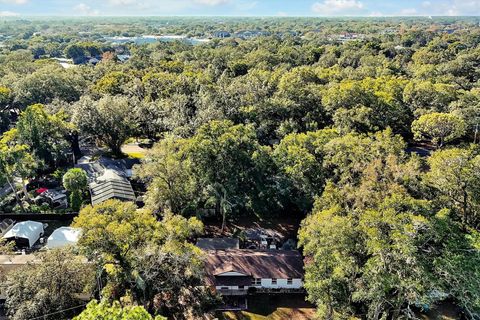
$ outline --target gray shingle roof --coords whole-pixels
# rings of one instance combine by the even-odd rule
[[[239,241],[238,239],[230,238],[199,238],[197,241],[196,246],[204,250],[218,250],[235,249],[239,249]]]

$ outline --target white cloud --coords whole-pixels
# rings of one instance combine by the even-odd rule
[[[431,1],[427,0],[422,2],[420,6],[417,9],[417,15],[438,15],[443,16],[448,15],[448,16],[471,15],[478,15],[480,12],[480,0],[445,0]]]
[[[249,11],[255,8],[258,4],[259,3],[255,1],[253,2],[240,2],[235,5],[235,9],[239,11]]]
[[[453,4],[451,8],[447,11],[447,14],[452,15],[478,15],[480,12],[480,0],[453,0]]]
[[[5,3],[9,4],[22,5],[28,3],[29,0],[0,0],[0,3]]]
[[[213,6],[217,6],[226,4],[230,2],[229,0],[194,0],[194,3],[202,5]]]
[[[92,16],[99,15],[99,11],[97,10],[92,9],[92,8],[84,3],[80,3],[73,8],[74,12],[74,14],[78,15],[87,16]]]
[[[317,2],[312,5],[312,10],[316,13],[323,15],[353,14],[360,12],[364,7],[362,2],[355,0],[325,0],[322,2]]]
[[[427,8],[428,8],[433,4],[429,1],[425,1],[423,2],[422,3],[422,7]]]
[[[0,17],[10,17],[19,16],[19,14],[15,12],[9,11],[0,11]]]

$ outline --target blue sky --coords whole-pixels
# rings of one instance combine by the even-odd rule
[[[0,0],[0,16],[51,15],[83,16],[106,15],[156,15],[160,16],[177,15],[263,16],[411,16],[440,15],[444,16],[469,15],[480,16],[480,0],[324,0]]]

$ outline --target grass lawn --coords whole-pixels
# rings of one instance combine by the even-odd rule
[[[314,319],[315,310],[310,308],[301,308],[297,309],[291,308],[278,308],[276,311],[269,315],[265,316],[246,311],[232,312],[224,312],[222,315],[224,320],[288,320],[292,319],[299,320],[307,320]]]
[[[248,310],[244,311],[231,311],[222,313],[220,319],[231,320],[287,320],[291,319],[300,320],[309,320],[314,318],[315,310],[309,303],[305,302],[303,294],[258,294],[248,298]]]
[[[132,158],[137,158],[139,159],[144,158],[147,151],[146,149],[142,148],[135,144],[126,144],[122,146],[122,153]]]

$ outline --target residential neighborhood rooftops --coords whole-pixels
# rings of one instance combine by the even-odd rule
[[[239,249],[239,240],[234,238],[199,238],[197,241],[196,246],[204,250],[218,250],[235,249]]]
[[[239,274],[256,278],[277,278],[281,279],[296,278],[303,278],[303,260],[301,255],[298,251],[268,250],[238,250],[226,250],[222,251],[216,250],[207,251],[206,268],[207,275],[211,278],[224,274],[227,275],[231,273]]]

